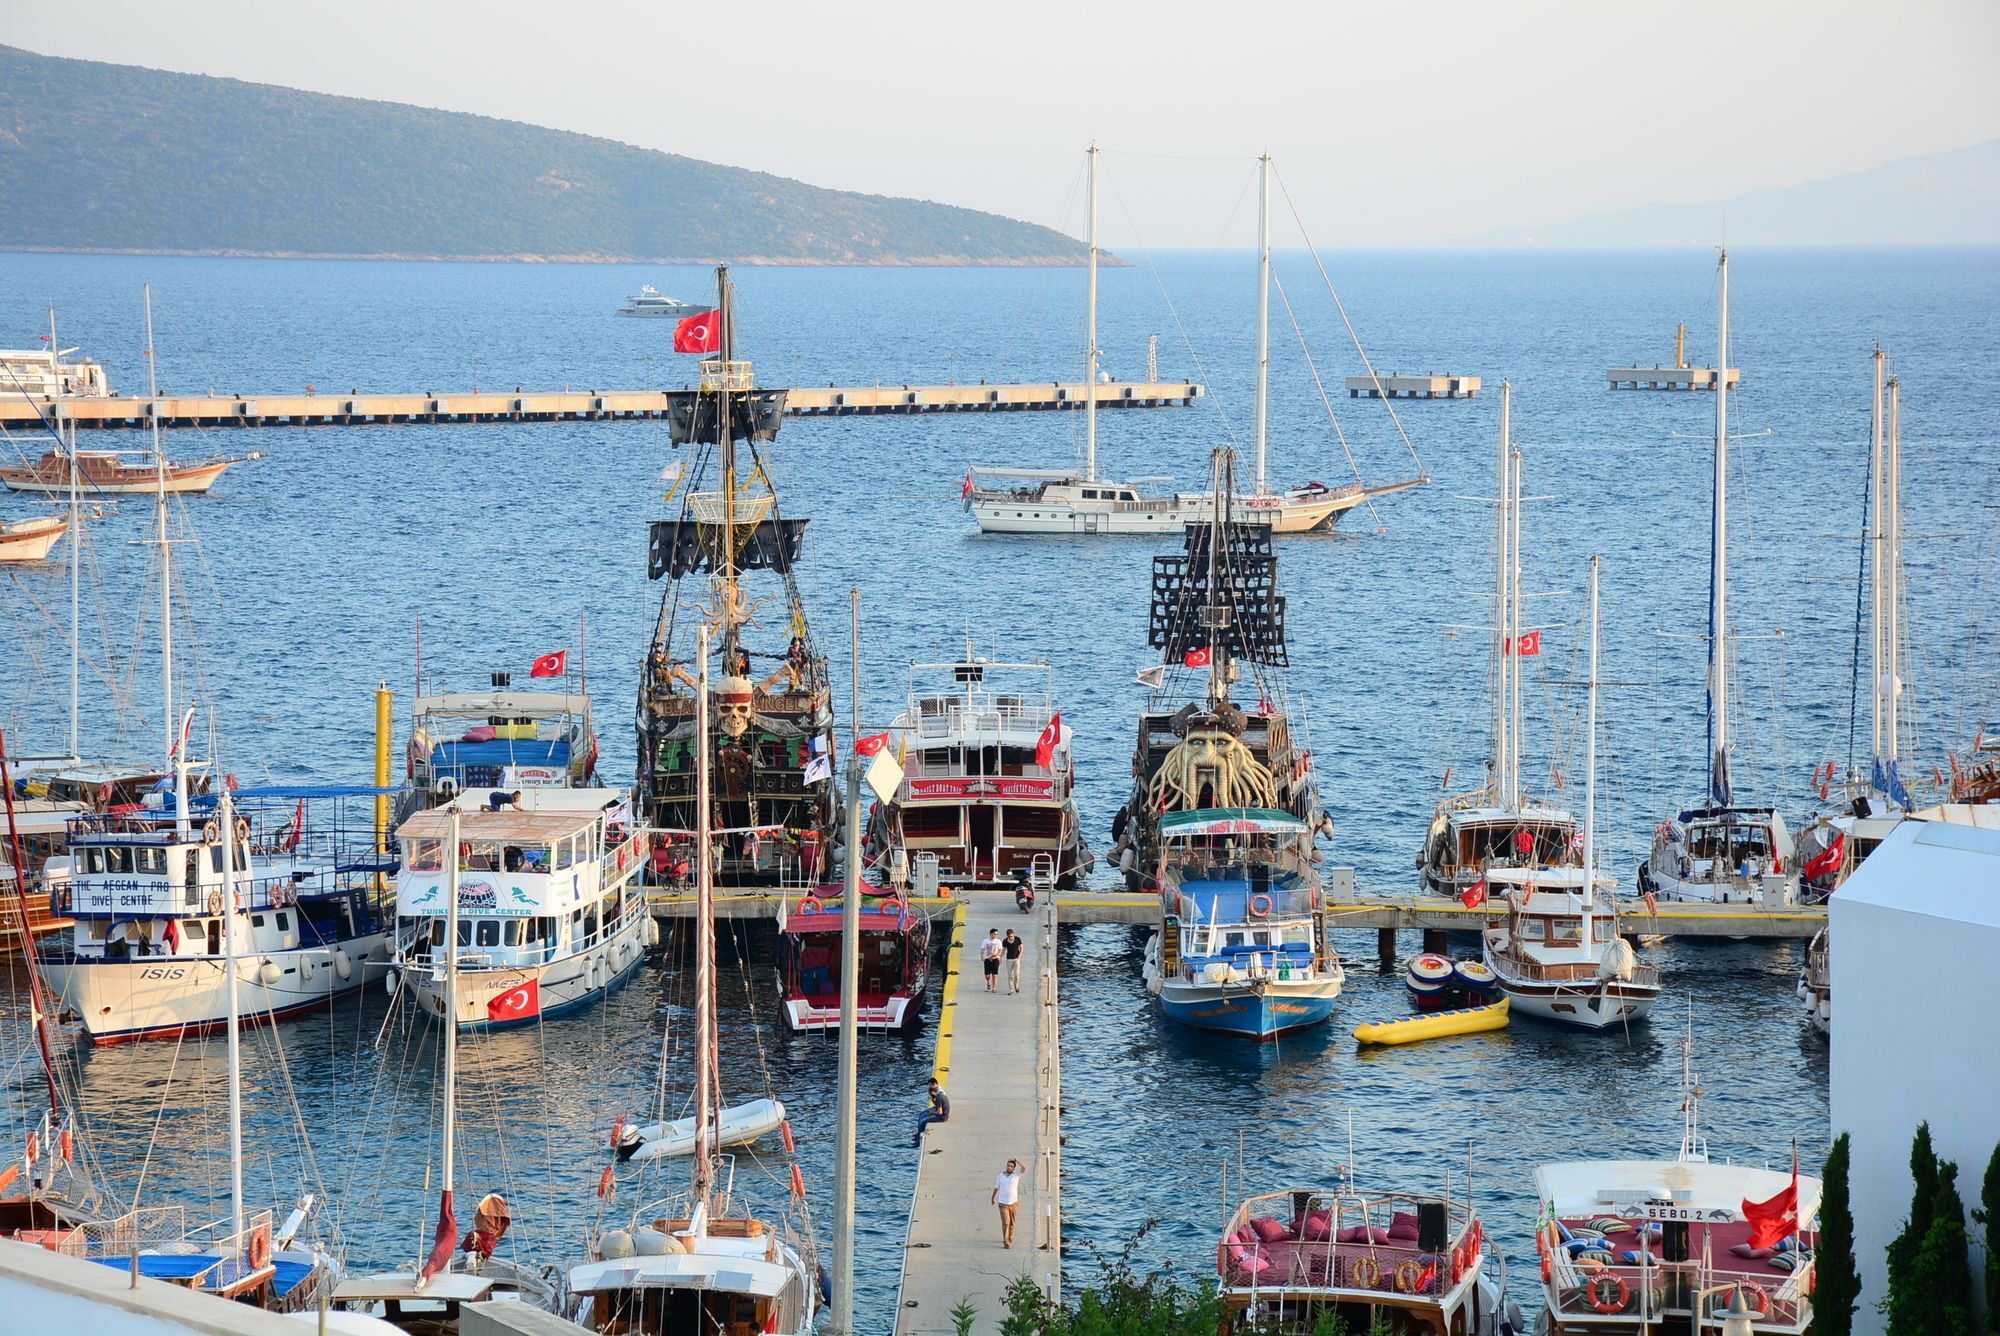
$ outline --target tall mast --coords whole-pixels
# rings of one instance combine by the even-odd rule
[[[1509,584],[1509,562],[1511,491],[1511,422],[1511,384],[1503,379],[1501,385],[1498,475],[1499,485],[1498,521],[1496,537],[1496,602],[1495,613],[1497,664],[1493,748],[1493,779],[1496,804],[1504,810],[1513,808],[1513,797],[1510,779],[1510,752],[1511,694],[1509,684],[1512,665]]]
[[[1088,273],[1086,308],[1087,330],[1085,414],[1086,454],[1086,481],[1097,481],[1097,387],[1099,356],[1097,325],[1098,259],[1098,210],[1097,195],[1098,149],[1094,142],[1087,151]]]
[[[1592,940],[1590,927],[1595,895],[1596,855],[1595,816],[1598,688],[1599,616],[1599,557],[1593,553],[1590,563],[1588,600],[1590,630],[1586,757],[1586,783],[1583,860],[1585,876],[1583,903],[1583,941],[1587,946]]]
[[[1726,485],[1728,456],[1728,280],[1727,257],[1725,250],[1719,256],[1718,366],[1715,374],[1716,424],[1712,510],[1710,611],[1708,630],[1709,643],[1708,718],[1709,765],[1708,796],[1712,806],[1727,806],[1732,800],[1728,755],[1727,551]]]
[[[1870,509],[1872,526],[1868,537],[1868,558],[1871,596],[1870,637],[1871,725],[1872,730],[1871,761],[1877,764],[1884,755],[1883,724],[1888,712],[1884,708],[1884,674],[1892,671],[1893,655],[1886,653],[1883,640],[1885,583],[1884,578],[1885,533],[1884,520],[1884,405],[1885,355],[1878,345],[1873,353],[1873,391],[1871,421]]]
[[[1204,621],[1208,630],[1210,683],[1209,694],[1212,703],[1226,704],[1228,697],[1228,674],[1225,630],[1230,612],[1221,587],[1221,552],[1227,537],[1226,528],[1229,517],[1227,502],[1233,489],[1229,452],[1224,449],[1216,451],[1212,525],[1208,557],[1208,605],[1204,612]]]
[[[237,861],[240,849],[236,839],[234,799],[226,783],[222,787],[219,808],[225,868],[223,882],[223,929],[227,1007],[228,1102],[232,1229],[240,1244],[245,1227],[244,1204],[240,1051],[240,1010],[236,937],[239,921]],[[211,751],[213,755],[213,724],[211,720]]]
[[[168,504],[166,486],[166,464],[160,431],[156,355],[155,351],[150,283],[144,287],[146,350],[149,390],[149,412],[156,477],[155,540],[160,549],[161,569],[161,630],[162,712],[166,755],[171,759],[177,747],[173,677],[172,559],[168,531]],[[176,795],[181,825],[185,828],[186,793],[181,792]]]
[[[1510,538],[1509,615],[1512,667],[1509,680],[1510,708],[1508,775],[1509,810],[1517,810],[1521,803],[1520,778],[1523,725],[1523,656],[1521,652],[1522,623],[1521,488],[1525,462],[1517,447],[1510,452],[1509,507]]]
[[[713,1183],[711,1089],[715,1080],[714,951],[710,773],[709,628],[704,622],[698,630],[697,747],[697,812],[695,849],[697,897],[696,916],[697,967],[696,971],[695,1136],[693,1166],[693,1219],[704,1219]]]
[[[837,1149],[834,1253],[838,1274],[834,1285],[832,1330],[835,1336],[854,1336],[854,1244],[856,1221],[857,1066],[858,945],[860,902],[860,857],[849,856],[846,861],[842,907],[840,1022],[837,1067]],[[846,780],[847,849],[861,848],[861,756],[850,749]],[[852,702],[852,737],[860,738],[859,590],[850,590],[853,697]]]
[[[443,1026],[442,1046],[443,1060],[442,1190],[447,1202],[455,1189],[456,1072],[458,1019],[457,1007],[459,900],[461,873],[460,810],[454,806],[449,808],[448,841],[450,872],[447,885],[446,964],[442,998]]]
[[[79,465],[75,455],[75,422],[64,409],[59,372],[52,367],[58,398],[57,436],[59,444],[63,445],[69,466],[69,563],[71,602],[70,637],[70,698],[68,756],[73,762],[80,759],[80,552],[81,529]],[[61,354],[55,306],[49,308],[49,334],[52,360],[59,361]],[[63,429],[67,423],[67,440]]]
[[[723,489],[723,535],[717,579],[721,596],[717,604],[722,613],[723,648],[726,662],[732,658],[737,647],[737,638],[733,612],[736,607],[736,549],[735,526],[736,465],[735,442],[730,415],[729,394],[733,354],[733,315],[730,304],[727,266],[717,266],[717,282],[721,360],[716,385],[718,398],[717,417]]]
[[[1886,540],[1880,583],[1884,617],[1882,679],[1878,686],[1882,702],[1881,743],[1878,750],[1886,791],[1892,798],[1903,788],[1897,773],[1900,748],[1900,611],[1898,594],[1901,566],[1900,459],[1900,380],[1892,374],[1887,383],[1887,432],[1882,504]]]
[[[1258,229],[1259,236],[1256,359],[1257,363],[1255,409],[1256,493],[1260,496],[1268,495],[1267,466],[1270,253],[1269,230],[1269,188],[1270,156],[1266,153],[1260,156]]]

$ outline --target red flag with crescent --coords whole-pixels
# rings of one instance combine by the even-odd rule
[[[1799,1225],[1798,1210],[1799,1189],[1797,1161],[1795,1156],[1791,1181],[1784,1189],[1765,1201],[1755,1202],[1746,1199],[1741,1202],[1741,1207],[1745,1220],[1752,1226],[1748,1245],[1754,1249],[1772,1248],[1784,1239],[1797,1234]]]
[[[532,1018],[540,1015],[538,981],[531,978],[520,985],[496,996],[489,1001],[487,1006],[488,1018],[495,1021],[512,1021]]]
[[[1046,769],[1051,765],[1055,748],[1059,743],[1061,731],[1061,717],[1059,711],[1053,714],[1048,724],[1038,737],[1035,756],[1037,766]]]
[[[1212,659],[1210,647],[1204,647],[1187,651],[1183,657],[1184,666],[1191,668],[1205,668],[1210,666]]]
[[[885,732],[858,738],[854,744],[854,751],[858,756],[871,757],[880,754],[886,747],[890,739],[890,734]]]
[[[530,678],[549,677],[561,677],[565,674],[567,649],[542,655],[533,661],[530,672]]]
[[[681,320],[677,325],[674,336],[674,351],[686,354],[705,354],[720,351],[720,309],[715,309]]]

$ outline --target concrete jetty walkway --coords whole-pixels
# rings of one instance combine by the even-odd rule
[[[899,1336],[947,1336],[956,1330],[951,1313],[963,1301],[977,1308],[976,1332],[996,1332],[1004,1315],[1003,1294],[1024,1274],[1048,1295],[1059,1293],[1061,1263],[1060,1152],[1060,1055],[1056,992],[1055,905],[1045,900],[1030,916],[1020,913],[1010,892],[974,892],[956,912],[940,1015],[935,1073],[951,1099],[951,1118],[927,1133],[911,1207],[896,1327]],[[1012,928],[1025,938],[1021,994],[1007,994],[1004,964],[998,994],[984,992],[977,945],[995,928]],[[995,1180],[1010,1156],[1027,1162],[1013,1248],[1003,1250],[997,1209],[989,1201]]]

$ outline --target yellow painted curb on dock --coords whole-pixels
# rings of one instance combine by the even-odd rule
[[[961,900],[953,910],[950,942],[945,967],[945,979],[942,987],[937,1039],[932,1078],[945,1085],[949,1070],[963,947],[967,905]]]

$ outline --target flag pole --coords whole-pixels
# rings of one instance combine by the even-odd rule
[[[856,1198],[857,1080],[858,925],[860,898],[861,799],[860,795],[861,757],[851,746],[847,774],[847,837],[842,915],[839,1043],[837,1065],[837,1135],[834,1310],[831,1330],[837,1336],[853,1336]],[[852,675],[852,738],[860,739],[859,590],[850,588]]]

